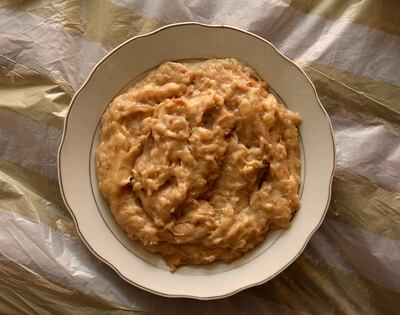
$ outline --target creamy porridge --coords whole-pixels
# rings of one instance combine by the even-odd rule
[[[172,271],[184,264],[207,264],[217,260],[228,262],[237,259],[263,241],[269,230],[289,227],[291,218],[299,207],[298,189],[300,181],[299,138],[297,126],[302,122],[299,115],[290,111],[278,102],[252,68],[235,59],[227,58],[184,63],[167,62],[161,65],[123,94],[115,98],[102,117],[100,143],[96,155],[97,176],[101,192],[110,205],[113,215],[118,223],[131,239],[136,240],[147,250],[160,253]]]

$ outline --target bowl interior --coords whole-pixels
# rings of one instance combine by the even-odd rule
[[[96,173],[96,159],[95,155],[99,142],[99,135],[101,126],[100,119],[92,136],[90,155],[90,160],[89,171],[91,190],[98,211],[107,226],[112,233],[121,243],[127,249],[138,258],[151,265],[169,272],[169,268],[159,254],[150,253],[141,247],[137,242],[130,239],[117,223],[112,214],[108,204],[102,196],[99,189]],[[267,235],[266,239],[258,246],[254,249],[248,252],[242,257],[229,264],[221,262],[215,262],[211,264],[198,266],[190,265],[181,267],[174,273],[179,273],[189,275],[208,275],[223,272],[240,266],[247,263],[266,251],[276,242],[284,231],[282,230],[272,230]],[[121,82],[122,87],[115,97],[123,93],[130,87],[143,78],[151,68],[128,82]],[[302,166],[301,169],[301,179],[303,184],[305,166],[306,162],[304,156],[304,151],[300,134],[300,157]],[[280,102],[283,102],[279,95],[270,86],[269,92],[275,95]],[[300,199],[303,191],[302,183],[299,188]],[[102,104],[105,112],[109,104]]]

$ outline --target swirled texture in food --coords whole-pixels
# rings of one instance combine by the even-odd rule
[[[235,59],[227,58],[185,63],[165,62],[126,92],[114,99],[102,117],[100,143],[96,154],[98,182],[101,192],[110,205],[113,215],[118,223],[131,239],[136,240],[147,250],[160,253],[173,271],[183,264],[207,264],[217,260],[228,262],[238,258],[262,242],[270,229],[289,228],[292,216],[299,207],[298,189],[300,182],[299,138],[297,126],[301,121],[299,115],[290,111],[278,102],[252,68]]]

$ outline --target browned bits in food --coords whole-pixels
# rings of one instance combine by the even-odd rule
[[[207,264],[219,259],[229,263],[262,242],[270,229],[287,228],[294,213],[299,207],[298,189],[300,181],[299,138],[297,127],[302,118],[277,102],[253,69],[236,59],[229,58],[183,63],[165,62],[125,93],[115,98],[102,117],[100,145],[97,150],[97,175],[101,192],[110,205],[112,212],[118,223],[130,238],[138,241],[147,250],[160,253],[173,271],[183,264]]]

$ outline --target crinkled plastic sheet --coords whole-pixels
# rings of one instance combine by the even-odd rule
[[[198,314],[211,313],[234,314],[312,314],[316,313],[355,314],[395,314],[399,310],[400,274],[400,149],[400,75],[399,6],[388,1],[381,5],[371,0],[344,4],[340,1],[303,1],[259,0],[243,2],[187,1],[155,2],[143,1],[107,0],[102,2],[76,1],[4,1],[0,6],[0,220],[0,313],[10,314],[35,313],[124,313],[139,312],[163,314]],[[214,301],[200,301],[159,297],[129,285],[90,253],[79,238],[71,218],[64,206],[58,189],[56,155],[69,102],[96,62],[115,46],[131,36],[147,32],[167,23],[187,20],[239,26],[263,36],[300,64],[315,84],[321,100],[332,120],[337,148],[338,167],[334,177],[332,201],[326,219],[299,259],[280,275],[263,285],[246,290],[231,297]]]

